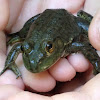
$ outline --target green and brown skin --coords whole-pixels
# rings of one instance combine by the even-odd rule
[[[88,29],[91,19],[92,21],[92,16],[88,14],[83,11],[78,12],[78,17],[75,16],[71,14],[64,9],[48,9],[44,11],[44,12],[33,17],[27,21],[22,29],[18,32],[14,34],[8,35],[11,37],[9,41],[8,40],[8,45],[11,45],[17,42],[18,42],[18,43],[14,45],[8,55],[5,63],[5,67],[0,74],[1,76],[7,69],[11,69],[17,76],[17,77],[21,76],[21,74],[15,62],[16,59],[20,52],[21,53],[22,53],[24,65],[30,72],[34,73],[38,73],[42,71],[44,71],[49,68],[62,57],[64,57],[72,53],[82,52],[87,59],[93,64],[95,72],[98,73],[100,72],[100,59],[96,51],[91,45],[89,42],[88,35]]]

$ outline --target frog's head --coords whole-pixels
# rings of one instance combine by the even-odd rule
[[[57,38],[53,40],[44,40],[40,42],[40,41],[35,42],[37,43],[31,43],[27,41],[26,43],[26,41],[24,42],[22,47],[23,53],[23,59],[25,67],[30,71],[34,73],[37,73],[45,70],[52,66],[62,55],[64,51],[64,45],[63,41],[59,38]]]

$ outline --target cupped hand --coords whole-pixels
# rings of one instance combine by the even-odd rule
[[[17,79],[13,72],[9,70],[5,72],[1,77],[0,75],[0,95],[1,93],[0,99],[9,100],[21,100],[22,98],[25,100],[33,100],[33,98],[39,100],[53,100],[51,99],[58,100],[64,100],[68,99],[73,100],[80,100],[80,98],[83,100],[99,100],[100,98],[99,90],[100,90],[99,82],[100,80],[100,74],[97,75],[85,84],[84,85],[84,81],[86,82],[88,79],[89,72],[88,71],[85,75],[85,78],[81,77],[80,77],[73,79],[75,76],[76,72],[82,72],[86,71],[89,67],[90,65],[87,61],[82,54],[72,54],[72,55],[67,58],[68,59],[63,58],[58,61],[55,65],[51,67],[48,71],[40,73],[41,74],[34,74],[27,71],[23,65],[21,60],[21,56],[18,57],[17,62],[20,67],[19,68],[22,74],[22,80],[21,78]],[[10,10],[10,18],[8,25],[7,24],[8,20],[9,14],[7,16],[5,13],[5,17],[2,17],[2,13],[7,12],[9,5],[7,5],[7,0],[1,0],[4,8],[3,7],[3,11],[0,16],[1,16],[0,19],[2,18],[4,19],[0,20],[1,24],[0,26],[0,30],[5,29],[6,26],[6,30],[6,31],[10,32],[11,29],[14,32],[20,30],[23,25],[27,19],[36,14],[41,12],[45,9],[47,8],[47,4],[49,5],[53,3],[54,1],[50,0],[52,1],[48,4],[46,1],[42,3],[38,1],[34,3],[32,0],[28,1],[20,0],[20,2],[17,2],[17,0],[13,2],[12,3],[13,0],[9,3],[13,5],[14,6],[9,6],[13,8],[14,7],[20,6],[19,9],[15,10],[17,11],[16,13],[14,9]],[[70,91],[72,86],[73,87],[75,86],[78,88],[74,88],[75,90],[71,92],[67,92],[60,94],[51,96],[51,97],[40,95],[29,92],[24,91],[21,89],[24,89],[24,86],[27,86],[34,90],[41,92],[45,92],[50,90],[54,88],[56,81],[56,80],[61,81],[65,81],[72,80],[69,85],[62,85],[63,89],[64,90],[60,91],[61,89],[58,85],[58,93],[64,91],[62,92],[67,91],[66,88]],[[99,31],[91,31],[92,29],[95,30],[96,28],[98,29],[100,28],[96,24],[96,22],[98,22],[100,14],[99,11],[94,18],[90,26],[89,33],[90,40],[93,45],[99,50],[100,46],[98,45],[99,43],[99,38],[95,35],[100,33]],[[59,3],[60,1],[58,2],[55,0],[55,4],[54,2],[53,5],[54,6],[49,6],[50,8],[55,6],[59,4],[59,5],[60,6],[65,5],[64,9],[65,8],[74,13],[78,11],[76,10],[79,10],[83,3],[83,1],[77,0],[77,2],[73,0],[70,2]],[[0,34],[0,70],[2,70],[4,66],[4,64],[6,57],[6,37],[3,31],[1,31]],[[93,3],[95,1],[93,0],[87,0],[85,4],[85,11],[88,11],[89,5],[92,10],[93,8],[94,7],[91,8],[89,1]],[[98,40],[95,42],[92,38],[92,34],[96,37],[94,38]],[[22,10],[21,8],[24,2],[24,5]],[[1,7],[0,10],[2,11],[2,4],[0,7]],[[98,0],[94,0],[97,1],[97,5],[98,4]],[[12,84],[10,85],[4,85],[6,84]],[[42,5],[41,8],[40,10],[40,5]],[[31,9],[34,8],[35,6],[35,10],[33,9]],[[27,14],[30,12],[30,15]],[[72,7],[73,5],[73,9],[72,11]],[[83,82],[82,83],[82,84],[79,83]],[[21,10],[21,14],[20,12]],[[26,14],[25,12],[26,10]]]
[[[0,78],[0,84],[2,85],[7,84],[11,84],[16,86],[20,88],[20,89],[24,89],[24,87],[27,87],[29,89],[36,90],[34,91],[44,92],[52,90],[56,85],[56,81],[67,81],[72,80],[75,76],[77,71],[78,72],[82,72],[86,71],[89,67],[90,65],[88,61],[86,60],[82,54],[71,54],[67,59],[65,58],[61,58],[55,65],[51,67],[48,71],[42,72],[38,74],[31,73],[25,69],[25,68],[22,61],[21,55],[20,54],[17,60],[18,61],[16,61],[22,74],[22,80],[21,78],[17,79],[16,78],[15,74],[11,71],[9,70],[4,73]],[[33,16],[43,11],[48,8],[64,8],[69,11],[73,13],[75,13],[83,6],[84,0],[75,0],[77,1],[71,0],[68,2],[69,0],[63,0],[56,1],[53,0],[49,1],[49,0],[42,2],[39,0],[35,2],[32,0],[28,1],[20,0],[20,2],[16,1],[10,1],[10,6],[9,4],[7,9],[6,7],[5,9],[5,13],[7,10],[9,13],[9,6],[10,8],[10,16],[9,20],[7,20],[9,16],[9,14],[5,18],[7,21],[1,23],[3,23],[1,27],[0,25],[0,29],[4,29],[4,27],[6,27],[5,30],[8,32],[14,32],[19,31],[27,20]],[[3,54],[1,51],[1,53],[3,56],[0,56],[1,58],[1,70],[3,69],[6,56],[6,41],[5,34],[3,33],[0,34],[5,38],[2,38],[0,43],[2,44],[1,47],[4,51]],[[6,3],[7,6],[7,0],[4,0]],[[4,44],[1,43],[3,42]],[[2,47],[4,46],[5,48]],[[6,26],[7,24],[7,28]],[[4,58],[2,57],[4,56]],[[14,9],[15,8],[17,9]],[[8,25],[7,23],[8,22]]]

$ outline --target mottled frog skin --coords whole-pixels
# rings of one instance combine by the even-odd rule
[[[92,64],[94,67],[95,72],[98,73],[100,72],[100,59],[96,51],[91,45],[88,38],[88,28],[90,23],[92,19],[92,16],[83,11],[79,11],[77,15],[79,15],[77,17],[73,15],[64,9],[47,9],[42,13],[35,16],[28,20],[20,31],[16,33],[8,35],[10,36],[10,39],[7,44],[10,45],[14,44],[14,45],[8,55],[5,63],[5,67],[4,68],[0,74],[1,76],[7,69],[11,69],[17,76],[17,79],[20,75],[21,77],[21,74],[15,62],[16,59],[20,52],[21,54],[22,52],[23,61],[26,68],[28,70],[33,73],[39,73],[39,72],[47,70],[49,68],[62,57],[65,57],[70,54],[73,53],[81,52]]]

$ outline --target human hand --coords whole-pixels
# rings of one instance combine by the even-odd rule
[[[50,89],[52,89],[55,85],[54,83],[52,88],[48,87],[49,86],[52,84],[50,83],[54,81],[55,84],[55,79],[56,80],[62,81],[66,81],[72,79],[75,75],[76,72],[82,72],[86,70],[87,70],[89,64],[82,55],[78,54],[79,55],[73,55],[69,57],[68,58],[68,62],[65,58],[60,60],[56,66],[52,67],[50,70],[50,75],[48,72],[44,73],[45,72],[35,75],[31,73],[29,73],[26,71],[25,71],[26,69],[23,70],[24,67],[23,66],[19,69],[23,71],[20,71],[24,74],[23,77],[23,81],[21,79],[14,81],[16,80],[13,80],[16,76],[15,77],[11,71],[9,71],[11,72],[7,71],[12,74],[11,75],[9,74],[11,76],[8,76],[13,78],[12,79],[10,79],[10,83],[12,80],[12,84],[16,85],[21,88],[25,86],[24,85],[23,82],[24,81],[25,84],[30,86],[31,88],[35,90],[39,91],[41,90],[37,90],[38,85],[40,86],[41,84],[40,82],[45,82],[47,85],[44,87],[42,86],[42,91],[48,91],[48,88]],[[7,83],[6,78],[8,79],[8,77],[3,76],[5,77],[1,76],[4,78],[1,78],[5,80],[1,81],[1,83],[5,82],[7,85],[8,81]],[[67,64],[68,68],[65,73],[62,73],[63,69],[62,71],[63,68],[65,72],[65,69],[64,69]],[[76,56],[80,56],[79,61],[77,62],[75,62],[75,59],[79,57]],[[83,63],[82,65],[83,66],[78,66],[81,60],[84,61],[81,63]],[[7,28],[8,32],[10,28],[9,23]],[[43,75],[43,76],[42,80],[39,80],[41,75]],[[33,81],[31,80],[34,80],[36,84],[34,87],[33,82]],[[46,82],[49,80],[50,84],[50,85]],[[70,71],[73,73],[70,73],[74,75],[69,75],[71,74],[67,72],[71,72]],[[30,77],[30,79],[29,79],[30,81],[28,81],[28,77]],[[45,80],[44,81],[44,76],[46,76]],[[19,84],[14,84],[13,82],[17,83]],[[18,26],[15,26],[15,30],[16,28]],[[69,63],[69,62],[72,64],[71,66]],[[58,73],[60,69],[60,71],[62,72]],[[49,76],[51,77],[47,77],[47,75]],[[54,78],[53,81],[52,80],[52,78]],[[64,67],[64,68],[61,67],[65,66]],[[33,88],[37,87],[36,88],[36,89]],[[38,89],[41,89],[40,87]],[[83,65],[84,64],[85,64],[87,65]],[[68,75],[65,74],[67,73]],[[21,22],[20,20],[19,22]],[[38,82],[39,84],[37,84]],[[47,88],[45,88],[46,86]],[[80,59],[81,58],[83,59]],[[87,67],[84,67],[85,66]],[[56,73],[58,74],[55,74]]]
[[[53,97],[48,97],[35,94],[28,92],[27,92],[20,90],[22,89],[23,89],[24,88],[24,84],[27,85],[28,84],[33,90],[34,88],[34,87],[31,83],[31,82],[36,81],[37,85],[38,83],[37,82],[38,76],[44,75],[43,74],[43,73],[40,75],[35,75],[34,77],[34,74],[29,73],[25,73],[25,72],[25,69],[23,72],[23,70],[20,72],[24,73],[23,77],[23,81],[21,79],[15,80],[16,76],[14,76],[14,74],[10,71],[5,72],[5,75],[2,75],[0,78],[1,78],[0,81],[1,84],[8,84],[12,84],[16,85],[17,87],[14,86],[12,85],[11,86],[9,85],[6,86],[6,85],[3,86],[3,85],[0,86],[0,92],[2,93],[0,93],[2,97],[1,98],[5,97],[8,98],[9,96],[9,100],[13,100],[18,99],[18,100],[22,99],[22,97],[27,100],[30,100],[34,98],[35,99],[41,100],[50,99],[61,100],[59,99],[63,100],[66,99],[75,100],[75,99],[77,100],[81,98],[84,100],[88,99],[92,100],[90,99],[96,100],[100,99],[99,94],[98,94],[100,89],[99,88],[99,76],[100,78],[99,74],[84,85],[78,89],[77,89],[73,92],[68,92],[63,94],[57,95],[51,96]],[[86,70],[89,66],[84,69],[81,65],[81,67],[77,67],[77,66],[80,62],[83,59],[82,65],[84,62],[84,61],[88,64],[89,64],[82,55],[82,59],[80,61],[80,57],[78,63],[75,63],[73,61],[74,60],[79,57],[80,55],[79,53],[78,57],[76,56],[78,55],[73,55],[68,58],[68,61],[72,61],[72,65],[73,63],[72,67],[75,69],[75,72],[82,71],[82,72]],[[5,47],[5,37],[3,33],[1,33],[2,38],[0,40],[2,39],[2,41],[0,42],[2,45],[0,50],[1,50],[3,55],[1,57],[1,61],[0,59],[1,63],[0,63],[3,67],[4,66],[5,54],[6,50],[5,52],[6,45]],[[69,63],[65,63],[66,62],[66,59],[60,59],[62,60],[58,62],[58,67],[53,66],[57,69],[54,71],[54,72],[58,72],[57,71],[55,71],[60,69],[59,68],[61,68],[63,63],[64,63],[69,66],[68,69],[69,67],[70,69],[70,65],[68,65]],[[80,80],[79,78],[79,82],[77,79],[74,81],[77,82],[74,84],[75,83],[70,84],[72,85],[77,85],[78,82],[80,83],[81,78]],[[68,78],[65,78],[61,77],[60,79],[65,79],[69,80],[67,79],[69,78],[72,79],[73,77],[72,78],[68,77],[67,75]],[[52,72],[49,74],[56,80],[57,80],[52,74]],[[7,29],[9,32],[10,27],[9,23]],[[62,75],[63,77],[63,73],[57,73],[61,76]],[[67,86],[63,88],[65,88],[70,85],[68,85],[69,84],[65,85],[63,86]],[[84,81],[88,81],[87,77],[86,75],[86,80]],[[37,91],[40,91],[40,86]],[[51,68],[50,70],[53,71],[54,69]],[[30,81],[28,80],[27,80],[30,76]],[[44,86],[41,90],[45,89]],[[76,67],[73,66],[73,65],[76,64]],[[48,88],[48,82],[46,86]],[[47,91],[49,90],[47,89],[43,91]],[[17,30],[16,27],[18,26],[15,26],[16,31]],[[51,81],[52,83],[52,80],[48,81],[50,82]],[[39,81],[43,81],[45,80],[41,80]],[[40,83],[38,84],[40,85],[42,84]],[[73,72],[71,69],[70,72],[71,70],[73,74]],[[27,83],[27,81],[28,81],[30,82]],[[56,73],[55,77],[57,75]],[[65,74],[64,77],[66,77]],[[51,78],[49,77],[48,77],[49,79]],[[3,42],[4,44],[1,43]],[[24,68],[23,65],[22,67]],[[59,70],[63,70],[61,69]],[[29,76],[27,75],[29,74]],[[25,80],[26,77],[26,81]],[[63,80],[65,81],[67,81],[65,80]],[[20,87],[21,89],[20,89],[19,89]],[[20,20],[19,21],[20,23]],[[83,77],[82,78],[83,80]],[[46,80],[45,81],[46,83]],[[36,87],[37,89],[37,86]],[[24,81],[24,83],[23,82]],[[19,87],[18,89],[17,86],[18,88]]]
[[[89,66],[89,63],[85,59],[83,55],[79,54],[75,55],[72,55],[67,58],[69,59],[64,58],[60,59],[54,66],[47,71],[37,74],[31,73],[26,70],[22,63],[21,56],[19,56],[17,60],[19,68],[22,74],[22,79],[20,79],[20,78],[16,80],[16,78],[15,74],[11,71],[6,71],[0,78],[0,83],[3,84],[13,84],[22,89],[24,88],[24,86],[30,87],[34,90],[42,92],[50,91],[51,90],[55,87],[56,83],[56,79],[58,81],[68,81],[75,77],[77,71],[78,72],[83,72],[87,70]],[[38,1],[37,2],[33,2],[32,0],[30,1],[25,1],[24,5],[23,5],[23,3],[24,1],[20,1],[20,6],[19,6],[19,2],[15,1],[10,2],[10,8],[12,8],[12,9],[10,11],[10,19],[8,24],[5,30],[9,32],[11,28],[12,33],[13,32],[20,30],[25,22],[31,17],[37,14],[38,13],[42,12],[44,9],[49,8],[55,8],[54,5],[59,7],[59,6],[61,7],[65,5],[65,8],[70,11],[74,13],[78,10],[79,10],[83,3],[83,1],[79,2],[73,1],[72,3],[72,1],[68,3],[67,1],[62,1],[60,2],[64,2],[61,4],[59,3],[60,1],[58,3],[56,4],[57,1],[51,1],[49,4],[49,1],[46,2],[42,4],[42,3]],[[19,7],[17,8],[19,8],[15,13],[15,10],[17,9],[13,9],[14,6],[16,8],[18,5]],[[72,6],[74,2],[75,3],[72,10],[71,4]],[[22,11],[19,9],[21,9],[22,5],[24,6],[23,7]],[[39,5],[41,5],[41,9],[38,8]],[[19,14],[21,15],[19,17],[18,16]],[[15,22],[16,20],[16,24],[14,24]],[[6,80],[9,79],[9,81]],[[47,6],[48,4],[48,8]],[[17,16],[18,18],[17,20]],[[76,59],[77,57],[77,61]],[[21,11],[21,14],[20,12]]]

